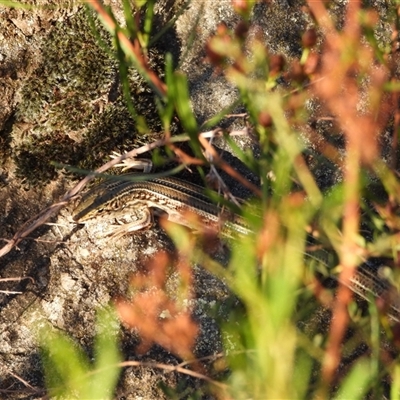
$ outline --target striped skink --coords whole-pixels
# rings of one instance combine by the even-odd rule
[[[125,220],[131,215],[131,221],[125,223],[113,231],[113,235],[120,235],[149,227],[152,223],[152,215],[165,214],[170,221],[186,226],[192,229],[204,227],[216,230],[226,237],[249,235],[252,231],[241,217],[228,209],[214,204],[204,192],[204,188],[174,177],[156,177],[151,174],[126,174],[115,178],[107,180],[91,189],[84,195],[74,211],[73,218],[78,224],[99,216],[111,216],[112,218]],[[372,296],[376,298],[381,297],[388,298],[388,309],[387,314],[396,321],[400,321],[400,297],[397,291],[386,279],[379,277],[376,269],[366,263],[359,266],[349,286],[352,290],[366,300],[371,300]],[[321,263],[324,257],[310,252],[309,256],[317,258]],[[189,216],[197,215],[197,221]]]

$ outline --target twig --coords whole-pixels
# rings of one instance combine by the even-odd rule
[[[225,118],[243,118],[248,116],[249,115],[246,111],[246,113],[230,114],[225,115]]]
[[[28,279],[32,281],[32,283],[35,283],[35,280],[31,277],[16,277],[14,278],[0,278],[0,282],[20,282],[20,281]],[[23,292],[18,291],[0,290],[0,293],[8,295],[15,294],[22,294]]]
[[[229,164],[224,161],[219,155],[215,149],[200,135],[199,140],[202,145],[206,150],[213,158],[213,163],[234,178],[244,186],[251,190],[257,197],[262,197],[262,193],[260,189],[255,185],[250,182],[245,178]]]
[[[4,290],[0,290],[0,293],[3,294],[8,295],[17,294],[21,294],[24,292],[18,291],[12,291]]]
[[[166,364],[160,363],[145,362],[135,361],[126,361],[118,364],[119,367],[140,366],[155,368],[165,370],[169,372],[176,372],[191,376],[195,378],[200,379],[206,381],[219,388],[226,390],[228,387],[228,385],[219,382],[212,379],[205,375],[195,371],[188,369],[184,368],[181,364],[174,366]]]
[[[42,391],[35,388],[31,385],[25,380],[11,371],[6,367],[2,364],[3,367],[7,373],[15,378],[22,383],[28,388],[32,390],[34,392],[40,392]]]
[[[33,284],[34,282],[35,284],[35,280],[31,277],[16,277],[14,278],[0,278],[0,282],[7,282],[14,281],[19,282],[23,280],[31,280]]]

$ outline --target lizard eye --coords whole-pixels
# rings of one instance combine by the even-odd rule
[[[100,208],[95,210],[95,214],[93,215],[98,215],[102,213],[104,210],[104,208]]]

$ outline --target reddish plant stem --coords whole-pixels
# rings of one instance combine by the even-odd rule
[[[125,35],[125,33],[117,29],[117,26],[113,20],[106,11],[99,0],[91,0],[90,5],[98,14],[102,18],[105,25],[110,31],[114,31],[123,48],[133,55],[138,65],[145,73],[160,96],[165,96],[167,92],[167,86],[148,65],[147,58],[143,52],[138,39],[134,37],[132,40]]]
[[[344,164],[344,179],[343,220],[342,225],[343,239],[339,251],[340,265],[341,269],[337,294],[332,311],[332,320],[325,354],[322,364],[322,384],[316,398],[327,398],[341,360],[341,345],[349,322],[348,307],[352,299],[352,293],[348,286],[355,273],[359,259],[359,249],[357,243],[360,219],[359,211],[360,177],[361,162],[368,164],[372,163],[377,153],[375,139],[379,127],[374,117],[374,110],[370,110],[361,117],[357,109],[360,97],[360,90],[358,86],[356,76],[353,72],[359,70],[370,75],[372,71],[367,68],[363,70],[357,57],[343,57],[342,53],[352,51],[360,57],[370,57],[371,53],[368,48],[359,43],[360,29],[358,19],[358,13],[360,6],[360,0],[351,1],[347,7],[345,28],[340,34],[336,31],[323,3],[319,0],[309,0],[308,5],[318,23],[326,31],[326,38],[324,50],[321,56],[321,67],[317,78],[324,76],[326,80],[319,80],[313,87],[316,93],[326,104],[336,119],[346,138],[346,156]]]

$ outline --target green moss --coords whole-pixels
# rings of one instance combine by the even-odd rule
[[[115,60],[99,47],[89,26],[86,11],[82,8],[78,13],[67,20],[57,24],[55,28],[45,40],[41,47],[42,53],[42,62],[22,90],[22,100],[18,107],[17,116],[21,119],[28,119],[33,122],[43,121],[43,114],[54,120],[72,125],[70,114],[72,108],[76,108],[76,113],[80,112],[87,122],[88,110],[94,107],[89,103],[108,91],[108,86],[114,75],[117,67]],[[104,40],[110,42],[104,31],[98,30]]]
[[[16,114],[17,122],[27,123],[33,127],[22,136],[16,131],[14,137],[16,145],[14,157],[17,167],[17,174],[31,184],[55,178],[57,173],[50,161],[68,164],[86,169],[93,169],[103,164],[114,150],[122,151],[151,141],[152,135],[138,134],[135,120],[129,113],[122,95],[119,80],[118,64],[112,53],[112,46],[110,37],[93,15],[91,15],[101,40],[107,45],[107,50],[101,47],[91,28],[87,9],[81,8],[78,13],[66,20],[57,24],[42,45],[42,61],[40,65],[21,90],[21,98]],[[139,74],[132,67],[129,72],[130,91],[137,114],[145,118],[149,132],[160,132],[161,126],[154,100],[154,94]],[[152,49],[149,53],[151,67],[161,76],[164,69],[164,50]]]
[[[74,142],[65,135],[58,133],[54,133],[51,139],[36,137],[30,143],[26,142],[20,147],[18,155],[19,159],[17,167],[18,167],[17,173],[25,178],[25,180],[28,184],[40,182],[47,182],[53,179],[57,176],[57,172],[54,167],[52,167],[50,163],[55,160],[60,163],[66,163],[78,155],[75,149]],[[35,177],[36,172],[39,171],[40,175]]]

